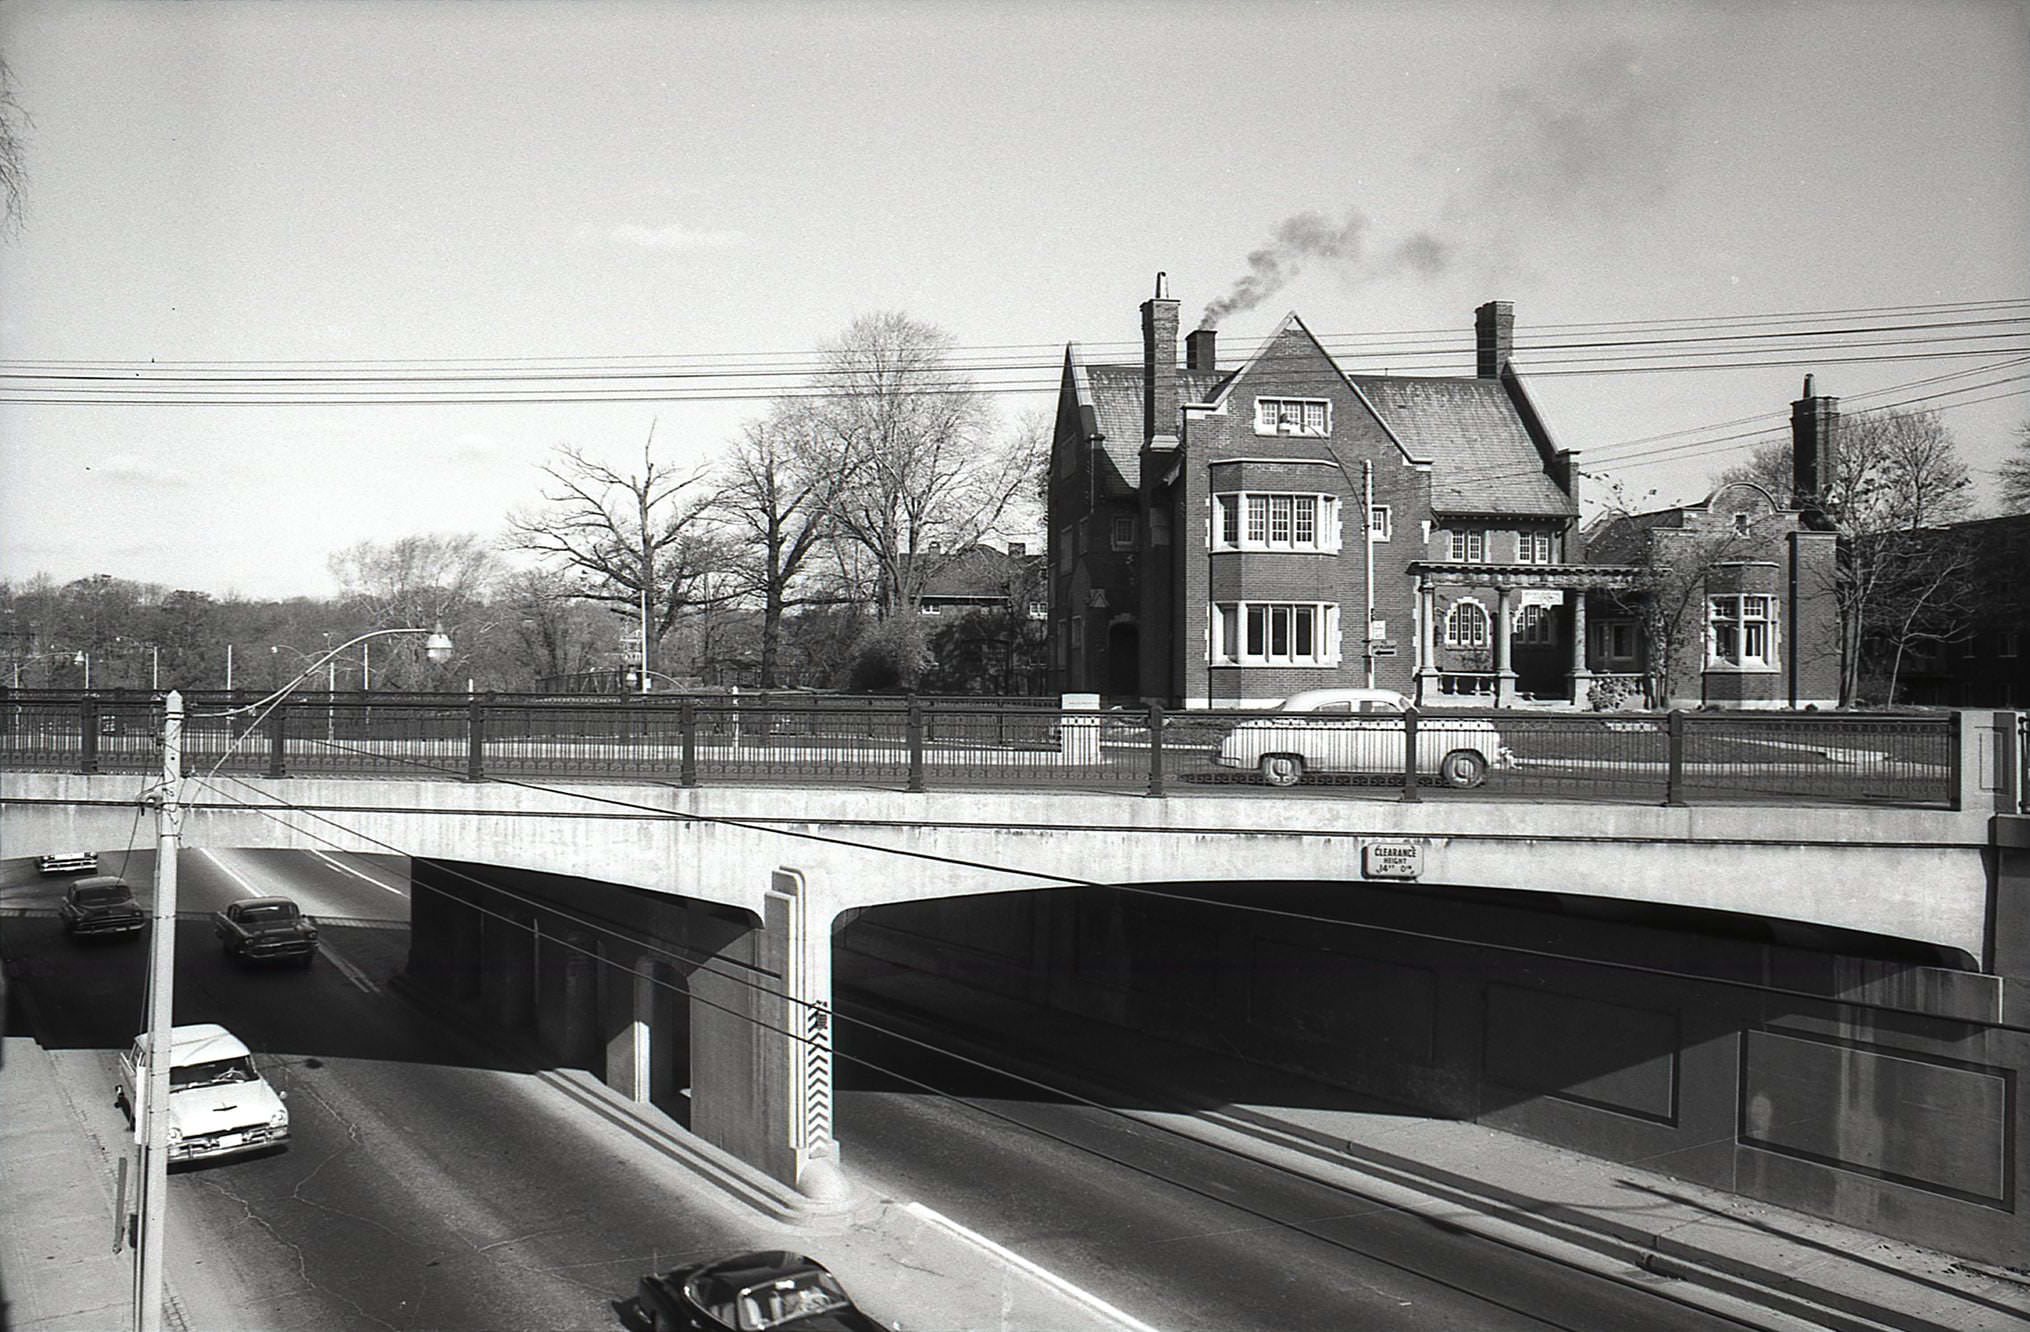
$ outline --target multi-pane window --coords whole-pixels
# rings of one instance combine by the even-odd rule
[[[1255,400],[1256,414],[1255,429],[1257,434],[1287,434],[1320,437],[1330,435],[1330,404],[1324,399],[1262,397]]]
[[[1555,618],[1551,607],[1539,604],[1528,604],[1520,608],[1513,627],[1512,642],[1525,645],[1549,645],[1555,642]]]
[[[1217,663],[1248,665],[1337,665],[1337,606],[1330,603],[1282,603],[1234,602],[1214,606],[1212,658]]]
[[[1110,538],[1110,543],[1113,549],[1118,551],[1134,549],[1136,521],[1133,515],[1117,515],[1112,519]]]
[[[1596,629],[1599,651],[1603,659],[1612,662],[1627,662],[1635,660],[1636,624],[1626,621],[1608,621],[1598,624]]]
[[[1450,532],[1449,549],[1449,559],[1453,562],[1483,563],[1487,561],[1487,532],[1483,529],[1455,529]]]
[[[1330,495],[1244,492],[1219,494],[1214,497],[1213,549],[1233,550],[1283,550],[1333,552],[1339,549],[1338,500]]]
[[[1553,559],[1553,535],[1547,531],[1526,531],[1518,533],[1518,563],[1549,564]]]
[[[1726,594],[1709,597],[1709,664],[1740,667],[1766,666],[1772,664],[1774,636],[1772,596],[1757,594]]]
[[[1490,621],[1486,609],[1477,601],[1466,599],[1453,604],[1447,611],[1444,621],[1444,644],[1449,647],[1472,648],[1486,648],[1490,641]]]
[[[1375,541],[1383,542],[1391,540],[1392,528],[1392,518],[1389,506],[1376,505],[1371,507],[1369,518],[1369,529]]]

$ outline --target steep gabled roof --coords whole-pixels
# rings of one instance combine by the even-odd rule
[[[1074,381],[1080,395],[1080,407],[1091,407],[1095,425],[1103,437],[1104,455],[1130,494],[1140,487],[1140,454],[1145,436],[1143,413],[1143,376],[1141,364],[1115,365],[1075,366]],[[1225,376],[1220,373],[1179,369],[1179,402],[1200,402]]]
[[[1432,508],[1439,513],[1569,518],[1577,514],[1575,501],[1545,473],[1543,458],[1505,386],[1497,379],[1356,375],[1347,376],[1413,455],[1432,460]]]

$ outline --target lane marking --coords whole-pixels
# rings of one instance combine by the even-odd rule
[[[334,870],[360,880],[389,893],[405,898],[409,895],[405,890],[390,885],[353,867],[340,862],[327,852],[314,849],[313,854]]]
[[[218,852],[203,849],[200,854],[207,858],[212,864],[237,884],[250,896],[267,896],[271,895],[257,886],[236,870],[222,860]]]
[[[988,1251],[1003,1261],[1017,1268],[1076,1303],[1132,1332],[1160,1332],[1157,1328],[1136,1319],[1089,1292],[1061,1278],[1001,1245],[917,1202],[910,1202],[903,1210],[927,1223],[941,1227]]]
[[[345,959],[327,945],[320,942],[319,951],[341,974],[348,981],[368,995],[376,995],[381,993],[381,988],[355,965]]]

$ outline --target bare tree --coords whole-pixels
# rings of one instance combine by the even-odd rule
[[[625,472],[593,459],[574,446],[559,446],[555,460],[541,468],[551,483],[542,495],[547,508],[511,515],[507,539],[512,547],[542,555],[565,575],[570,596],[603,606],[621,619],[638,619],[646,628],[644,648],[650,657],[692,598],[698,579],[710,566],[711,547],[702,514],[710,498],[703,485],[707,470],[681,471],[655,458],[653,424],[643,445],[639,469]],[[643,669],[654,669],[653,659],[643,661]]]
[[[711,515],[728,529],[734,538],[727,567],[732,576],[732,597],[760,603],[758,683],[768,689],[777,684],[784,612],[792,608],[833,599],[832,591],[806,593],[805,566],[825,538],[836,469],[812,469],[808,452],[791,447],[796,413],[780,408],[762,420],[749,422],[719,470],[719,484],[711,503]]]
[[[1021,450],[993,438],[989,416],[974,383],[950,365],[951,336],[899,312],[862,316],[824,350],[824,366],[815,381],[816,394],[799,402],[789,429],[801,468],[824,480],[830,535],[865,551],[873,564],[876,612],[885,617],[915,606],[941,555],[965,550],[996,527],[1031,475]]]
[[[14,235],[19,233],[25,212],[26,158],[25,132],[33,125],[33,119],[21,106],[14,93],[14,81],[5,60],[0,58],[0,234]]]
[[[479,636],[490,626],[480,615],[502,571],[498,556],[487,541],[474,534],[427,534],[405,537],[389,543],[361,542],[332,556],[327,563],[345,598],[370,629],[442,627],[451,634],[461,660],[470,659],[480,648]],[[385,687],[413,686],[434,676],[456,678],[457,662],[438,669],[426,661],[420,639],[396,638],[375,649],[375,679]]]
[[[2011,455],[2003,461],[1999,472],[2001,484],[2001,500],[2004,513],[2030,513],[2030,421],[2025,421],[2017,426],[2017,438]]]

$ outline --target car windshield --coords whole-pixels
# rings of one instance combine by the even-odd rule
[[[273,903],[243,908],[236,917],[242,924],[255,925],[284,924],[293,922],[298,915],[293,903]]]
[[[124,885],[110,885],[74,889],[74,899],[79,905],[92,906],[112,905],[132,900],[131,890]]]
[[[804,1272],[741,1290],[736,1300],[737,1326],[743,1332],[763,1332],[802,1319],[850,1307],[850,1302],[842,1288],[828,1273]]]
[[[171,1090],[175,1091],[211,1085],[255,1081],[257,1077],[250,1056],[238,1056],[173,1067],[171,1071]]]

